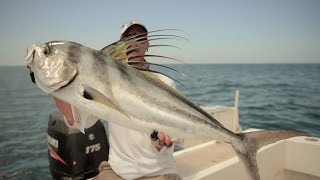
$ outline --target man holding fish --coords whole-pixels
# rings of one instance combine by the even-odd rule
[[[37,43],[28,49],[25,62],[34,73],[36,83],[41,90],[51,94],[55,97],[71,104],[68,111],[64,112],[68,121],[73,118],[73,124],[83,133],[93,115],[114,124],[116,128],[126,127],[123,132],[119,130],[118,134],[110,138],[110,146],[115,148],[110,150],[110,165],[117,174],[126,179],[137,179],[143,176],[156,176],[162,174],[170,174],[176,178],[180,178],[176,173],[172,152],[167,151],[158,153],[150,144],[149,136],[155,129],[164,132],[172,137],[177,137],[185,139],[210,139],[231,144],[247,172],[249,180],[260,180],[259,170],[256,158],[257,151],[264,146],[288,138],[298,136],[308,136],[303,132],[288,130],[269,130],[237,134],[229,130],[213,117],[185,96],[164,82],[154,71],[141,67],[141,63],[145,66],[149,64],[143,61],[139,63],[135,62],[140,56],[129,57],[123,54],[137,53],[141,49],[147,50],[148,45],[145,40],[138,41],[145,38],[135,35],[131,38],[124,38],[98,51],[75,42],[65,41],[54,41],[43,43]],[[158,35],[158,38],[149,31],[147,36],[149,42],[158,39],[178,37],[173,35]],[[146,134],[146,136],[139,136],[135,133],[129,133],[129,128]],[[108,178],[101,167],[103,180]],[[150,57],[165,57],[158,55],[144,55]],[[132,46],[133,41],[137,43],[139,47]],[[72,109],[72,116],[66,113]],[[115,133],[111,126],[110,134]],[[163,175],[161,179],[171,178]],[[126,132],[126,137],[120,137]],[[163,141],[169,141],[169,136]],[[126,140],[127,144],[120,142]],[[148,148],[145,144],[149,144]]]
[[[95,179],[138,179],[136,178],[144,179],[144,177],[151,179],[180,179],[176,169],[175,162],[173,155],[173,146],[170,137],[162,132],[155,132],[152,134],[157,136],[150,140],[150,134],[148,134],[137,131],[109,122],[108,125],[109,141],[110,145],[109,156],[109,162],[102,162],[99,168],[100,173]],[[121,39],[133,37],[137,37],[137,40],[131,42],[129,48],[135,49],[126,53],[128,57],[129,64],[133,67],[140,68],[149,68],[144,57],[146,51],[148,50],[149,44],[147,37],[148,32],[145,26],[138,21],[133,20],[124,24],[121,29]],[[95,124],[98,118],[78,109],[70,104],[54,97],[57,106],[61,113],[63,113],[67,125],[72,128],[77,128],[72,111],[77,111],[87,122],[87,128]],[[159,78],[168,85],[175,88],[175,85],[173,81],[165,76],[159,74]]]

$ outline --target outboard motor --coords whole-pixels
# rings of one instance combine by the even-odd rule
[[[64,120],[63,116],[60,112],[56,111],[50,114],[49,119],[47,132],[48,154],[51,174],[54,179],[88,179],[96,176],[99,172],[98,168],[101,162],[108,160],[109,146],[104,126],[100,120],[96,122],[93,126],[85,130],[85,134],[81,133],[79,130],[67,127]]]

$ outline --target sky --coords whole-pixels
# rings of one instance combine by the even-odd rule
[[[182,29],[178,34],[188,39],[189,43],[181,43],[180,59],[190,64],[197,63],[320,63],[320,0],[221,0],[177,1],[168,0],[154,1],[147,0],[131,1],[100,1],[70,0],[66,1],[58,0],[52,1],[30,0],[1,0],[0,5],[0,65],[23,65],[26,49],[34,43],[56,40],[65,40],[74,41],[95,49],[99,49],[119,39],[121,25],[127,21],[133,19],[139,20],[145,24],[149,30],[166,29]]]

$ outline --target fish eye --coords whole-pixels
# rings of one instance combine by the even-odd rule
[[[43,51],[44,55],[49,55],[50,54],[50,50],[49,47],[44,47]]]

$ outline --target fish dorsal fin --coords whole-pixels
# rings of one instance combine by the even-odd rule
[[[142,44],[149,40],[145,40],[145,36],[148,34],[146,33],[142,33],[143,36],[140,35],[142,34],[138,34],[134,35],[123,38],[101,49],[100,51],[113,59],[122,61],[126,63],[128,62],[127,52],[128,53],[129,53],[136,50],[142,48],[140,47],[132,46],[132,44],[137,44],[135,43]]]
[[[122,61],[127,62],[127,56],[126,54],[128,50],[129,46],[127,42],[122,40],[120,40],[107,46],[101,49],[100,52],[101,52],[109,57],[111,57],[113,59]]]

